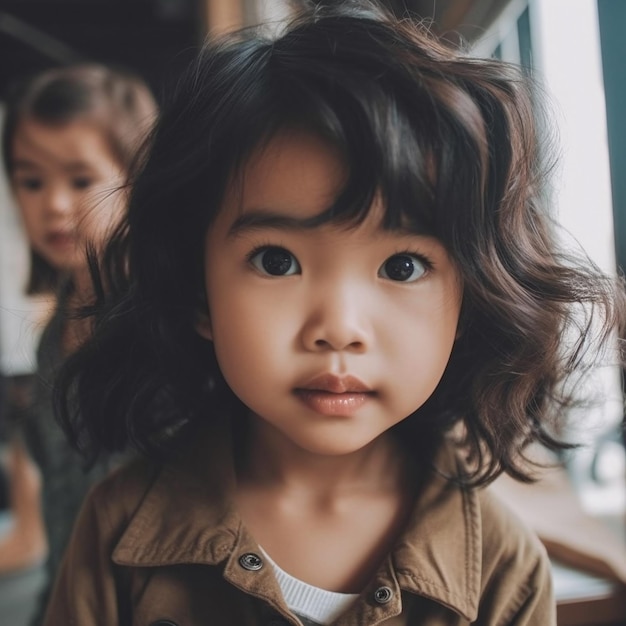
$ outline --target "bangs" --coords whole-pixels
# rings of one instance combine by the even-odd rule
[[[346,182],[331,207],[305,223],[312,228],[328,222],[356,226],[366,218],[376,198],[380,198],[383,208],[382,227],[389,230],[399,229],[434,235],[438,234],[435,205],[435,155],[425,122],[416,127],[393,95],[358,78],[349,85],[336,83],[322,76],[310,75],[302,71],[291,73],[288,68],[273,66],[272,85],[263,95],[264,102],[256,102],[253,127],[239,129],[248,136],[246,151],[233,155],[231,180],[240,177],[252,153],[263,151],[278,134],[293,131],[309,132],[325,140],[338,151],[347,168]],[[263,133],[254,132],[263,126]]]
[[[221,208],[225,190],[241,177],[252,154],[264,149],[280,133],[295,129],[316,134],[338,150],[346,165],[346,181],[332,206],[316,217],[311,227],[330,221],[355,226],[364,220],[377,198],[383,210],[382,228],[413,231],[438,238],[449,250],[458,250],[478,228],[484,219],[485,205],[496,201],[504,193],[499,184],[511,163],[511,147],[506,139],[497,145],[491,140],[494,133],[506,138],[507,120],[500,119],[490,100],[494,94],[476,88],[476,76],[492,77],[496,90],[496,67],[457,58],[415,32],[403,33],[401,23],[392,31],[373,20],[367,24],[345,17],[325,19],[323,33],[314,22],[304,20],[277,38],[262,38],[256,29],[211,42],[190,69],[161,118],[149,171],[155,186],[145,185],[145,196],[157,203],[174,202],[194,226],[194,243],[201,251],[204,234]],[[179,158],[174,163],[160,146],[175,146]],[[161,188],[158,199],[152,189]],[[176,226],[170,222],[164,232]],[[151,225],[141,224],[142,232]]]
[[[445,243],[452,240],[459,209],[464,213],[481,204],[481,181],[485,175],[486,149],[485,125],[479,108],[463,89],[447,84],[439,75],[436,89],[426,75],[418,82],[412,74],[377,72],[375,65],[362,69],[363,59],[343,58],[337,49],[331,72],[324,58],[307,57],[306,45],[302,44],[301,56],[294,55],[293,42],[278,39],[262,54],[255,81],[244,98],[238,97],[231,111],[240,121],[230,144],[239,148],[226,159],[230,166],[228,177],[231,181],[241,175],[252,153],[263,150],[280,133],[298,130],[316,134],[338,150],[347,167],[347,181],[332,206],[305,224],[311,228],[330,221],[355,227],[365,219],[376,198],[380,198],[383,210],[382,227],[391,230],[405,230],[437,237]]]

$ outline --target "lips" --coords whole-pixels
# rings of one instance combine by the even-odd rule
[[[71,231],[54,231],[47,234],[46,241],[51,245],[58,247],[72,246],[75,245],[76,239],[74,235]]]
[[[312,379],[294,390],[299,399],[309,408],[320,414],[331,416],[348,416],[368,402],[374,395],[373,390],[357,378],[350,376],[339,377],[332,374],[323,374]]]
[[[298,389],[309,390],[324,391],[337,394],[350,393],[370,393],[372,390],[367,385],[357,378],[349,375],[345,376],[337,376],[333,374],[323,374],[308,381],[304,384],[298,387]]]

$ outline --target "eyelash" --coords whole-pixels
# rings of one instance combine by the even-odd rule
[[[30,192],[39,191],[43,186],[42,181],[37,178],[33,177],[29,178],[18,179],[15,184],[16,187],[23,189]]]
[[[288,251],[290,250],[282,244],[268,241],[269,242],[255,246],[251,251],[246,254],[246,262],[251,263],[253,258],[261,252],[271,248],[282,248]]]
[[[414,250],[404,249],[400,249],[387,257],[383,263],[395,256],[409,256],[414,257],[422,263],[425,269],[425,274],[430,273],[434,268],[434,263],[429,257],[422,253]],[[279,243],[267,241],[269,242],[255,246],[251,251],[246,254],[246,263],[252,266],[252,260],[260,253],[268,249],[275,248],[281,248],[292,254],[297,261],[297,257],[291,253],[287,247]]]
[[[424,253],[415,251],[415,250],[402,249],[395,252],[386,258],[390,258],[394,256],[411,256],[417,258],[424,266],[427,271],[431,271],[434,267],[434,262],[427,256]]]
[[[74,189],[79,190],[84,190],[92,186],[93,182],[92,177],[83,176],[85,177],[77,177],[72,180],[72,185]]]
[[[40,178],[32,177],[34,178],[25,178],[16,182],[15,186],[30,192],[36,192],[42,190],[46,183]],[[83,191],[89,188],[93,185],[93,179],[90,177],[84,176],[86,177],[79,177],[73,178],[70,182],[71,188],[78,191]]]

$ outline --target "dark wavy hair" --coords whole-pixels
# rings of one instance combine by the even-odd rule
[[[339,7],[315,8],[297,17],[283,32],[270,38],[255,28],[206,44],[163,109],[146,158],[134,181],[127,219],[116,232],[99,267],[93,269],[99,298],[89,313],[95,315],[94,337],[66,363],[57,392],[57,412],[76,446],[91,454],[131,445],[155,457],[176,448],[177,439],[213,414],[245,410],[222,379],[212,346],[194,331],[197,312],[206,306],[203,287],[205,233],[219,211],[226,188],[242,170],[248,156],[286,128],[302,128],[320,135],[340,149],[349,168],[348,180],[331,208],[316,220],[360,223],[378,192],[385,201],[384,228],[408,224],[439,239],[452,256],[464,282],[460,334],[441,382],[427,402],[399,425],[406,442],[416,450],[429,451],[457,424],[464,424],[463,445],[473,453],[474,469],[466,480],[483,485],[503,471],[520,479],[530,479],[522,451],[533,440],[558,450],[557,422],[572,404],[572,380],[590,353],[607,340],[620,320],[623,298],[620,286],[586,260],[562,256],[556,247],[552,222],[542,206],[543,174],[530,85],[518,68],[497,61],[471,59],[442,45],[417,23],[399,21],[369,2],[342,2]]]
[[[156,116],[156,102],[147,84],[139,77],[125,70],[112,68],[94,63],[85,63],[50,69],[29,77],[12,86],[6,98],[2,143],[2,154],[7,174],[11,177],[14,170],[13,143],[21,123],[30,120],[49,126],[61,126],[82,119],[92,124],[102,132],[119,164],[127,171],[131,168],[135,152]],[[31,247],[31,267],[26,292],[30,294],[54,290],[59,280],[59,272]]]

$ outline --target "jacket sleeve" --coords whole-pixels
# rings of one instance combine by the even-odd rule
[[[75,525],[71,540],[67,549],[50,598],[43,626],[99,626],[103,625],[112,626],[122,623],[117,593],[116,569],[120,569],[111,561],[111,555],[119,534],[110,522],[106,514],[107,510],[105,503],[100,501],[100,489],[96,488],[87,496]]]

